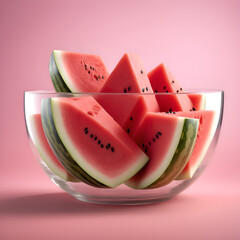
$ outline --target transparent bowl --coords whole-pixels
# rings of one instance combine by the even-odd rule
[[[39,150],[36,146],[36,139],[33,131],[34,127],[30,119],[33,114],[41,114],[41,103],[44,98],[56,97],[79,98],[89,96],[96,98],[100,95],[96,93],[58,93],[46,91],[33,91],[25,92],[24,97],[24,108],[26,128],[30,144],[36,159],[37,159],[44,170],[53,182],[69,194],[82,201],[101,204],[107,204],[130,205],[154,203],[167,200],[175,196],[184,190],[194,182],[202,173],[208,164],[213,154],[217,144],[221,127],[223,115],[224,97],[223,91],[217,90],[205,90],[201,91],[197,90],[187,90],[183,93],[148,93],[136,94],[130,93],[118,94],[100,94],[109,99],[109,103],[114,98],[119,97],[119,100],[144,95],[145,98],[156,96],[164,98],[165,101],[176,96],[181,97],[185,95],[195,96],[200,95],[204,97],[204,104],[200,108],[207,110],[216,110],[217,118],[214,135],[203,160],[191,178],[182,180],[174,180],[162,187],[151,189],[133,189],[124,184],[122,184],[114,188],[100,188],[93,186],[91,186],[83,182],[74,182],[65,180],[54,173],[46,163],[43,158]]]

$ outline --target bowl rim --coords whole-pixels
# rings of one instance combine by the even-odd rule
[[[216,89],[184,89],[184,92],[165,92],[141,93],[125,93],[121,92],[117,93],[111,93],[91,92],[57,92],[53,90],[36,90],[24,91],[24,94],[43,95],[50,95],[48,94],[59,96],[77,96],[75,95],[87,96],[92,95],[90,96],[103,95],[177,95],[196,94],[203,94],[224,93],[224,90]]]

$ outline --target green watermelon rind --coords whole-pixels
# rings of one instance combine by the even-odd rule
[[[96,187],[101,187],[106,188],[107,186],[97,181],[86,173],[76,162],[71,156],[67,150],[62,142],[56,129],[55,124],[53,119],[51,102],[51,98],[47,98],[42,100],[41,111],[41,116],[44,132],[55,155],[65,168],[68,172],[69,172],[74,176],[87,184]]]
[[[199,159],[198,159],[197,163],[196,163],[192,166],[191,167],[189,171],[184,171],[184,170],[180,172],[178,176],[176,176],[175,180],[184,180],[192,178],[197,170],[200,166],[204,159],[208,151],[210,145],[213,139],[216,132],[217,127],[218,123],[218,117],[217,112],[214,112],[214,114],[213,121],[210,123],[208,124],[211,124],[211,130],[207,139],[205,142],[203,149],[202,147],[201,155],[199,155]]]
[[[53,51],[50,58],[49,65],[49,71],[50,75],[54,88],[56,91],[57,92],[71,92],[70,88],[68,86],[64,80],[60,72],[59,73],[60,66],[58,65],[62,65],[58,62],[60,61],[59,58],[60,53],[56,54],[59,51]]]
[[[163,174],[153,183],[149,186],[146,188],[156,188],[164,186],[168,184],[174,180],[184,168],[188,162],[190,158],[196,142],[198,130],[199,120],[197,119],[185,118],[181,136],[177,148],[171,161],[169,165]]]

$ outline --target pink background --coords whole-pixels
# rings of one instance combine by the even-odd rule
[[[240,1],[227,0],[209,1],[152,0],[144,1],[99,1],[75,1],[43,0],[39,1],[23,0],[0,0],[0,51],[1,89],[0,147],[1,155],[0,179],[1,183],[0,198],[0,239],[34,239],[43,238],[64,239],[72,237],[78,239],[174,239],[240,239],[239,223],[240,219],[240,161],[239,128],[240,52]],[[223,127],[216,152],[207,170],[197,182],[179,196],[167,202],[153,205],[132,207],[121,207],[99,206],[78,202],[64,193],[49,180],[35,159],[28,143],[24,124],[23,107],[23,92],[29,90],[53,90],[48,72],[48,62],[52,49],[58,49],[96,54],[100,54],[111,71],[124,52],[140,53],[147,70],[151,70],[162,61],[166,63],[184,88],[215,89],[225,90],[225,103]]]

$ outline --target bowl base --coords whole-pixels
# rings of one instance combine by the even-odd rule
[[[94,204],[109,205],[144,205],[157,203],[166,201],[174,197],[153,198],[147,199],[116,199],[106,199],[93,198],[81,196],[74,196],[76,199],[81,201]]]

